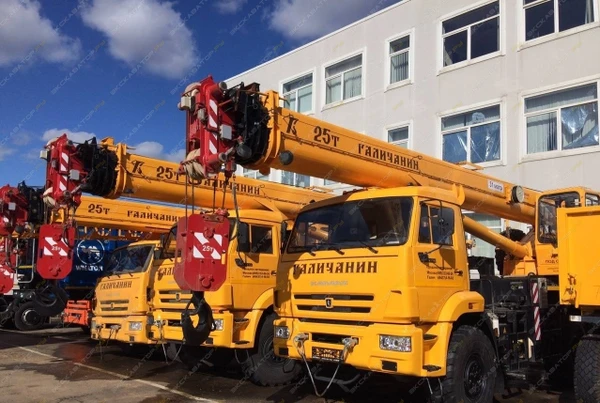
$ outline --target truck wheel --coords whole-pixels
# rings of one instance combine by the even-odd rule
[[[173,359],[179,350],[179,353],[176,359],[183,363],[188,370],[193,371],[204,371],[214,369],[223,369],[230,363],[233,358],[233,350],[229,349],[187,345],[182,345],[173,343],[169,343],[168,354],[170,359]]]
[[[279,317],[274,313],[270,313],[261,323],[257,340],[257,345],[252,349],[248,351],[248,359],[242,362],[242,368],[246,376],[255,384],[261,386],[276,386],[288,384],[298,378],[302,372],[302,368],[299,362],[294,360],[281,358],[274,354],[273,337],[274,339],[274,329],[273,322]]]
[[[575,351],[574,376],[574,384],[575,398],[577,402],[586,403],[594,403],[600,401],[600,338],[597,336],[582,338]]]
[[[15,313],[14,320],[15,325],[18,330],[25,331],[30,331],[39,329],[44,323],[45,318],[38,313],[35,309],[33,302],[29,301],[20,305]]]
[[[493,399],[496,374],[495,367],[495,352],[487,336],[479,329],[469,326],[461,326],[451,335],[447,359],[447,372],[442,382],[443,401],[452,402],[491,403]]]

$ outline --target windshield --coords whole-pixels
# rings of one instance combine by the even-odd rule
[[[129,246],[125,248],[115,250],[110,257],[107,267],[107,275],[126,273],[135,273],[144,272],[149,265],[154,247],[151,245],[139,245],[137,246]]]
[[[561,208],[576,207],[580,206],[580,197],[578,193],[574,192],[567,193],[564,193],[544,196],[539,199],[539,221],[538,238],[540,243],[557,243],[557,208]]]
[[[296,253],[310,250],[389,246],[404,244],[407,240],[413,204],[412,198],[406,197],[396,197],[392,198],[376,198],[338,204],[310,210],[300,214],[296,221],[287,250],[288,253]]]

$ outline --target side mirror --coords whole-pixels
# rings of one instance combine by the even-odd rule
[[[239,222],[237,226],[237,252],[249,253],[251,249],[250,244],[250,239],[249,226],[247,223]]]
[[[155,248],[153,251],[153,256],[154,260],[158,260],[162,258],[162,251],[164,251],[160,248]]]

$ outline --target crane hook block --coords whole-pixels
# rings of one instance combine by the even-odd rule
[[[71,226],[66,228],[61,224],[47,224],[42,226],[39,231],[39,252],[37,266],[37,271],[43,279],[54,280],[61,280],[68,276],[71,271],[73,263],[73,247],[75,240],[75,228]]]
[[[177,234],[176,257],[174,267],[174,277],[179,287],[183,290],[189,290],[198,292],[205,291],[217,291],[227,278],[227,271],[226,260],[221,257],[227,252],[229,244],[229,237],[230,221],[225,217],[218,214],[208,214],[200,213],[180,218],[177,228]]]

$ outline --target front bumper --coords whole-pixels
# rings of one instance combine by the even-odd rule
[[[150,337],[154,340],[164,342],[170,341],[181,342],[183,339],[183,331],[181,325],[181,312],[167,312],[156,310],[154,313],[154,323],[151,327],[151,332]],[[213,312],[213,319],[222,321],[222,330],[215,330],[211,332],[209,337],[203,345],[213,347],[236,348],[241,348],[233,342],[234,326],[234,317],[232,313],[228,312],[217,313]],[[192,317],[193,323],[196,324],[197,317]]]
[[[95,340],[117,341],[126,343],[145,344],[155,344],[157,343],[149,338],[150,330],[150,325],[148,325],[148,317],[145,315],[133,315],[125,317],[111,317],[95,316],[92,321],[91,338]],[[130,330],[130,322],[141,322],[141,330]]]
[[[423,369],[423,333],[421,329],[413,325],[385,324],[371,324],[367,326],[345,325],[326,323],[303,322],[297,319],[283,318],[275,321],[275,326],[286,326],[291,331],[288,339],[274,338],[275,354],[281,357],[302,360],[300,350],[303,344],[305,357],[310,362],[313,358],[313,347],[318,347],[339,350],[343,350],[344,346],[341,341],[345,338],[354,338],[358,342],[347,352],[344,363],[359,369],[364,370],[408,376],[426,377],[434,374]],[[379,345],[379,335],[390,335],[411,337],[411,352],[404,352],[382,350]],[[308,337],[302,344],[293,340],[301,333]]]

